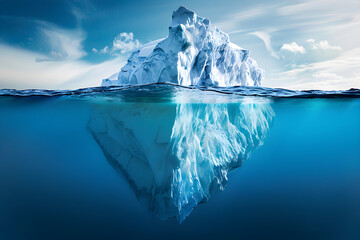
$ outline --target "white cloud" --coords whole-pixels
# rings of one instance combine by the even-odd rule
[[[0,44],[0,74],[0,88],[15,88],[19,89],[34,88],[59,89],[72,89],[84,87],[98,86],[101,84],[101,80],[108,77],[119,69],[126,61],[124,58],[120,57],[98,64],[94,64],[79,60],[69,59],[61,61],[53,61],[35,62],[34,59],[40,55],[40,58],[46,58],[46,56],[39,53],[19,48],[17,48],[4,44]]]
[[[282,51],[289,51],[293,53],[298,53],[305,54],[306,52],[305,48],[303,46],[299,46],[296,42],[293,42],[289,44],[283,44],[281,48]]]
[[[308,39],[307,42],[308,42],[312,45],[312,49],[315,50],[321,49],[324,50],[341,50],[342,48],[338,46],[334,46],[330,45],[328,41],[326,40],[322,40],[324,41],[317,42],[313,39]]]
[[[63,29],[51,24],[43,22],[40,22],[42,26],[40,27],[40,31],[44,38],[44,42],[50,49],[48,56],[41,57],[37,57],[36,61],[40,62],[45,61],[51,61],[74,60],[79,59],[87,55],[83,48],[83,42],[86,36],[80,29],[71,30]]]
[[[136,39],[134,39],[134,35],[132,32],[128,33],[127,32],[123,32],[119,34],[114,38],[113,43],[112,52],[116,52],[118,51],[123,54],[123,53],[130,52],[139,47],[140,47],[140,44],[138,40]]]
[[[317,9],[320,4],[321,6],[324,1],[318,1],[314,0],[316,1],[307,1],[299,3],[288,5],[281,7],[278,10],[278,14],[281,15],[287,16],[290,15],[297,15],[298,13],[302,13],[306,11]]]
[[[109,52],[109,48],[110,47],[106,46],[104,48],[100,50],[100,53],[104,54]]]
[[[341,15],[346,12],[358,12],[359,10],[358,8],[360,5],[358,0],[346,0],[342,1],[334,0],[303,0],[299,3],[291,4],[280,7],[277,11],[279,15],[287,16],[291,16],[299,18],[320,17],[333,17],[334,15],[328,12],[335,13]],[[310,13],[314,13],[318,13],[317,15],[309,14]]]
[[[291,28],[303,31],[315,33],[322,32],[326,34],[334,34],[337,32],[346,30],[346,28],[354,28],[349,32],[355,33],[360,24],[360,20],[359,16],[360,12],[360,0],[344,0],[340,1],[336,0],[301,0],[296,3],[283,6],[276,10],[278,16],[286,19],[286,25]]]
[[[274,79],[268,79],[269,87],[280,87],[294,89],[316,89],[331,90],[356,88],[360,88],[360,47],[346,52],[335,58],[330,60],[297,66],[295,69],[278,74]]]
[[[99,52],[98,51],[96,48],[92,48],[92,52],[95,53]]]
[[[256,36],[261,39],[264,43],[266,48],[270,53],[273,57],[278,58],[280,58],[279,57],[275,51],[273,49],[271,45],[271,37],[268,33],[259,31],[257,31],[249,33],[249,35],[253,35]]]
[[[243,33],[257,31],[264,31],[262,30],[275,27],[278,32],[282,31],[286,31],[291,29],[303,32],[310,32],[314,33],[323,32],[327,33],[336,31],[340,31],[346,28],[354,27],[354,34],[357,28],[360,24],[360,0],[345,0],[341,1],[335,0],[298,0],[294,4],[292,0],[290,4],[284,4],[284,1],[278,1],[274,0],[261,6],[252,5],[251,7],[244,5],[245,10],[224,14],[223,20],[219,21],[215,24],[223,30],[230,33]]]
[[[230,34],[242,32],[245,30],[234,30],[234,28],[237,28],[241,23],[242,22],[258,18],[263,15],[267,12],[265,7],[261,6],[258,6],[251,8],[241,11],[235,12],[231,14],[227,14],[225,19],[221,21],[214,23],[214,25],[225,31],[230,31],[229,34]]]
[[[98,51],[94,52],[96,53],[98,52],[102,54],[109,54],[117,56],[120,54],[125,54],[131,52],[136,49],[140,47],[140,41],[134,38],[134,35],[131,31],[130,33],[125,32],[121,32],[123,33],[119,33],[114,39],[113,42],[112,47],[106,46]]]

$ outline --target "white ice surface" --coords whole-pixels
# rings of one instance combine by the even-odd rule
[[[255,60],[249,58],[249,51],[231,43],[228,35],[212,25],[208,19],[200,17],[195,13],[181,6],[179,9],[173,12],[172,19],[172,23],[169,29],[169,34],[167,38],[157,40],[144,45],[132,53],[127,63],[118,74],[118,78],[114,80],[110,78],[103,80],[102,86],[121,85],[132,85],[153,83],[160,82],[169,82],[181,85],[218,86],[260,86],[263,78],[263,71],[258,66]]]

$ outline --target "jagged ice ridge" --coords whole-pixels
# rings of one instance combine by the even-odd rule
[[[169,34],[167,38],[157,40],[144,45],[132,53],[126,65],[122,68],[120,72],[113,74],[110,78],[102,80],[102,86],[121,85],[132,85],[153,83],[160,82],[169,82],[187,86],[191,85],[206,86],[260,86],[263,79],[263,70],[259,68],[255,60],[249,57],[249,51],[238,46],[230,42],[229,36],[210,23],[210,20],[199,16],[194,12],[183,7],[173,12],[172,23],[169,29]]]

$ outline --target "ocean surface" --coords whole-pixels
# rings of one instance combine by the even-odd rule
[[[35,90],[0,90],[0,239],[197,239],[360,239],[360,90],[352,89],[345,91],[295,91],[280,89],[241,87],[219,88],[182,87],[169,84],[151,84],[142,86],[89,88],[69,91]],[[138,129],[138,138],[146,142],[146,136],[153,126],[173,126],[183,117],[178,109],[201,112],[212,111],[220,116],[222,109],[241,108],[248,105],[253,109],[271,109],[272,119],[267,128],[266,135],[243,164],[229,173],[225,189],[212,194],[208,202],[199,204],[181,224],[174,216],[166,220],[160,220],[139,197],[125,175],[108,156],[120,146],[106,145],[99,137],[102,130],[92,122],[105,117],[128,124],[135,133]],[[133,138],[125,138],[119,142],[131,149]]]

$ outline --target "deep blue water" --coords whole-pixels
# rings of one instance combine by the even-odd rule
[[[275,114],[265,141],[243,165],[230,173],[226,189],[213,195],[209,201],[198,205],[185,221],[179,224],[174,217],[164,221],[154,218],[145,205],[139,202],[125,178],[110,165],[101,149],[89,131],[87,126],[95,107],[120,107],[130,104],[145,105],[151,110],[161,106],[173,106],[180,103],[193,104],[236,104],[244,100],[244,96],[188,89],[176,89],[171,86],[160,86],[155,92],[151,87],[128,91],[121,89],[98,92],[86,91],[64,95],[63,91],[46,97],[43,91],[18,92],[3,90],[0,99],[0,239],[145,239],[149,238],[166,239],[224,239],[228,238],[243,239],[360,239],[360,99],[356,90],[351,90],[349,94],[343,92],[334,94],[313,92],[307,97],[302,94],[266,94],[266,89],[258,89],[263,97],[251,97],[268,101]]]

